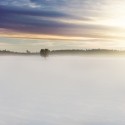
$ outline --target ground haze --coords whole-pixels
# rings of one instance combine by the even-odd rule
[[[125,123],[125,107],[125,75],[125,58],[121,57],[100,57],[92,56],[94,57],[74,56],[51,56],[47,58],[43,58],[39,56],[1,56],[0,59],[0,125],[124,125]]]

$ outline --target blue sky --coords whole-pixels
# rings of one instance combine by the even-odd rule
[[[6,49],[18,51],[25,51],[26,48],[32,51],[39,51],[40,48],[59,49],[77,49],[96,48],[125,49],[125,42],[124,44],[125,36],[124,32],[125,30],[125,10],[124,8],[125,4],[125,0],[70,0],[72,1],[67,0],[5,0],[0,2],[0,49]]]

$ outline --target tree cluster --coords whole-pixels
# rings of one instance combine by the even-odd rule
[[[40,51],[40,55],[44,57],[47,57],[49,55],[50,51],[51,50],[45,49],[41,49]]]

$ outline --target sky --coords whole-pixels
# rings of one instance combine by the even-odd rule
[[[23,51],[27,50],[34,51],[38,51],[42,48],[47,48],[52,50],[59,49],[95,49],[99,48],[108,49],[125,49],[125,0],[0,0],[0,49],[4,49],[16,51]]]

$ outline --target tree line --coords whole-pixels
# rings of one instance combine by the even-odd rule
[[[77,49],[67,50],[53,50],[45,49],[41,49],[40,52],[36,52],[35,54],[35,52],[31,52],[28,50],[25,51],[27,52],[17,52],[5,50],[0,50],[0,55],[39,55],[39,53],[42,57],[46,57],[50,55],[90,55],[88,54],[92,55],[94,54],[101,55],[103,54],[114,55],[112,54],[117,55],[125,55],[125,50],[116,50],[100,49],[91,49],[81,50]]]
[[[54,50],[50,51],[49,49],[41,49],[40,54],[41,56],[46,57],[50,55],[95,55],[93,54],[98,55],[106,55],[104,54],[108,55],[106,54],[111,55],[125,55],[125,49],[124,51],[116,50],[101,49],[93,49],[79,50],[74,49],[72,50]]]

